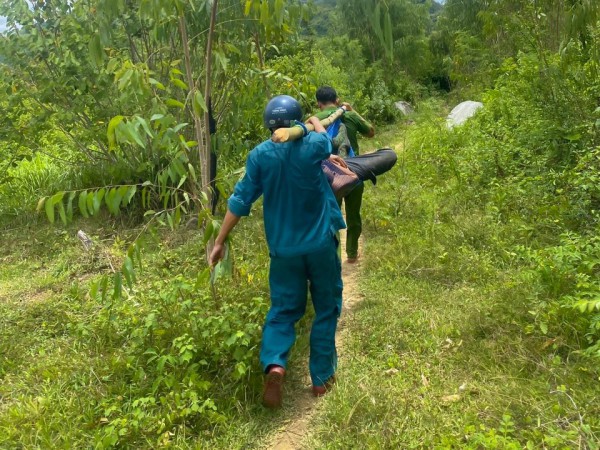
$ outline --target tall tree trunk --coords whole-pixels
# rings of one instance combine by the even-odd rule
[[[181,37],[184,56],[184,61],[186,73],[186,78],[190,91],[190,99],[193,103],[196,88],[193,76],[190,57],[189,44],[185,19],[182,12],[179,17],[179,29]],[[198,162],[200,166],[201,180],[202,184],[208,184],[208,178],[205,178],[204,169],[205,163],[204,159],[205,153],[203,146],[204,141],[203,136],[203,124],[200,115],[195,114],[192,107],[192,113],[198,149]]]
[[[208,102],[211,96],[212,80],[212,51],[217,9],[218,5],[218,0],[213,0],[207,42],[205,67],[206,69],[204,100]],[[210,131],[210,114],[208,109],[204,112],[205,140],[205,146],[203,150],[203,157],[201,161],[202,181],[205,188],[205,191],[208,196],[208,204],[211,205],[211,200],[212,192],[210,192],[210,184],[212,180],[210,178],[211,139]]]
[[[261,47],[260,42],[259,32],[257,30],[254,34],[254,39],[258,60],[259,58],[259,66],[261,71],[264,71],[264,60]],[[267,100],[271,97],[269,88],[268,87],[268,82],[265,74],[263,73],[262,75],[265,93]]]

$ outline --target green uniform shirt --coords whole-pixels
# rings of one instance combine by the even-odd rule
[[[346,111],[342,117],[342,121],[345,125],[347,129],[347,133],[352,147],[357,156],[359,153],[359,149],[357,133],[360,133],[364,135],[368,135],[370,131],[371,125],[360,117],[355,111]],[[331,106],[315,114],[318,119],[323,120],[337,110],[337,106]]]

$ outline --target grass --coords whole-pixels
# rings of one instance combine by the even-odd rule
[[[533,319],[528,310],[528,304],[534,292],[520,266],[505,257],[493,237],[506,231],[483,212],[450,196],[444,186],[431,186],[428,180],[420,180],[414,167],[401,156],[398,165],[379,180],[376,187],[367,186],[363,208],[364,232],[366,243],[360,286],[365,299],[354,309],[346,343],[345,358],[340,361],[339,383],[313,421],[315,431],[305,446],[318,449],[374,448],[599,448],[600,424],[599,370],[590,361],[558,344],[559,339],[530,332]],[[402,132],[384,130],[382,140],[403,141]]]
[[[194,230],[181,229],[174,233],[161,233],[145,243],[144,270],[133,294],[117,305],[110,305],[88,295],[89,282],[108,271],[108,257],[117,261],[128,238],[136,231],[110,222],[103,227],[98,223],[82,222],[78,224],[91,234],[97,246],[88,254],[76,239],[76,225],[64,229],[43,224],[34,228],[7,231],[0,256],[0,448],[69,448],[131,446],[138,448],[174,447],[179,448],[238,448],[259,440],[272,428],[272,415],[261,407],[259,402],[261,379],[256,351],[260,336],[260,328],[267,304],[267,253],[256,220],[250,219],[241,225],[236,242],[236,275],[232,283],[218,282],[216,305],[208,296],[206,288],[192,288],[203,265],[201,234]],[[148,362],[151,348],[170,355],[177,338],[193,336],[193,324],[205,324],[197,331],[204,340],[193,338],[191,359],[158,369]],[[184,396],[192,392],[203,400],[195,403],[193,397],[160,405],[174,391]],[[215,404],[204,411],[187,411],[207,399]],[[237,333],[241,333],[240,342],[223,343]],[[173,285],[182,286],[178,297],[172,298]],[[156,318],[155,330],[147,331],[150,318]],[[168,387],[156,387],[163,377]],[[237,375],[232,369],[239,366],[243,373]],[[190,320],[190,314],[196,314],[197,320]]]
[[[252,448],[263,444],[273,432],[296,414],[290,394],[281,412],[269,412],[260,407],[261,375],[257,359],[261,325],[268,306],[267,252],[258,217],[243,220],[234,234],[235,270],[232,282],[218,282],[215,296],[196,278],[203,268],[202,236],[194,229],[149,234],[144,245],[144,269],[132,294],[119,302],[89,296],[89,284],[121,259],[128,240],[136,233],[136,225],[114,221],[83,221],[63,229],[43,223],[4,232],[0,257],[0,448]],[[600,417],[597,368],[554,336],[535,333],[528,305],[534,292],[521,266],[506,256],[499,236],[513,230],[490,219],[489,213],[448,195],[449,188],[423,179],[402,151],[407,125],[379,129],[376,139],[361,141],[362,151],[389,146],[400,152],[397,167],[366,190],[363,213],[366,243],[360,287],[365,298],[352,312],[336,389],[322,400],[305,447],[311,448],[598,448]],[[292,356],[288,392],[292,394],[304,388],[309,316],[300,323],[299,340]],[[74,235],[80,226],[99,244],[92,252],[85,252]]]

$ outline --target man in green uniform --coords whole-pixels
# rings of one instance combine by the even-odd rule
[[[364,185],[361,183],[342,199],[345,205],[347,229],[346,250],[348,263],[356,263],[358,256],[358,242],[362,229],[362,223],[360,213]],[[348,103],[342,104],[347,107],[347,111],[342,117],[342,121],[345,126],[352,149],[355,155],[359,155],[358,133],[371,138],[375,135],[375,128],[357,113]],[[316,117],[321,120],[326,118],[338,109],[339,105],[339,101],[335,89],[329,86],[321,86],[316,93],[316,99],[321,112],[317,113]]]

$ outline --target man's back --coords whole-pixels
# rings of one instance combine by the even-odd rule
[[[294,256],[319,250],[333,235],[339,229],[345,226],[334,196],[321,169],[321,161],[328,158],[331,153],[331,142],[325,134],[311,133],[300,141],[277,144],[268,139],[256,147],[248,156],[246,177],[237,186],[229,205],[233,212],[245,215],[245,208],[264,193],[264,217],[266,237],[272,256]]]
[[[349,140],[355,154],[358,156],[359,152],[358,133],[365,135],[368,135],[370,131],[370,124],[354,111],[347,111],[342,117],[342,121],[346,127]],[[326,108],[316,114],[316,117],[322,120],[328,117],[337,110],[337,106],[332,105]]]

